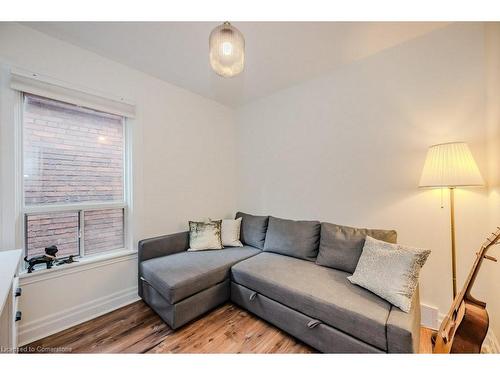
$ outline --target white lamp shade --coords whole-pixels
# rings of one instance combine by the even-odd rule
[[[454,187],[477,186],[484,186],[484,181],[467,144],[463,142],[448,143],[435,145],[429,148],[421,177],[419,187]]]
[[[209,39],[209,58],[212,69],[219,75],[225,77],[232,77],[242,72],[244,68],[245,54],[245,42],[242,33],[228,22],[223,22],[225,23],[217,27],[211,32]]]

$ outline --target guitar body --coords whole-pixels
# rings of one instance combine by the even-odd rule
[[[455,298],[449,311],[441,323],[440,329],[432,339],[435,339],[434,344],[433,353],[480,353],[482,344],[486,337],[489,326],[489,318],[486,308],[486,303],[478,300],[471,296],[471,290],[478,273],[483,260],[486,259],[497,262],[497,259],[486,254],[489,248],[492,246],[500,244],[500,227],[497,227],[497,231],[493,234],[492,238],[488,238],[476,254],[476,258],[468,277],[462,290]]]
[[[480,353],[482,344],[486,337],[489,326],[489,317],[486,308],[466,300],[464,302],[465,308],[465,312],[461,322],[456,330],[451,347],[451,353]]]
[[[489,326],[489,317],[485,305],[472,302],[468,300],[464,300],[459,307],[458,312],[454,320],[450,322],[448,340],[444,340],[442,336],[437,335],[433,352],[442,354],[457,353],[480,353],[482,344],[486,337]]]

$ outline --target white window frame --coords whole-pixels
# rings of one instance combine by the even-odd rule
[[[24,146],[23,141],[24,119],[24,97],[27,93],[17,92],[15,110],[16,114],[15,119],[16,124],[17,152],[18,161],[17,166],[18,171],[17,186],[19,187],[18,202],[19,222],[18,229],[18,237],[21,241],[24,255],[27,255],[26,230],[27,215],[40,213],[39,214],[70,211],[77,211],[79,214],[79,253],[78,258],[94,260],[98,258],[130,251],[133,247],[132,242],[131,217],[132,191],[132,158],[131,123],[133,120],[122,115],[122,124],[124,144],[123,161],[123,201],[105,202],[73,203],[65,204],[47,204],[32,206],[26,206],[24,196]],[[123,209],[124,248],[102,251],[96,254],[85,256],[84,235],[84,219],[85,211],[98,210],[105,209]],[[28,267],[24,263],[23,270]]]

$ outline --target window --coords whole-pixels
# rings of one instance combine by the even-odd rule
[[[58,247],[58,259],[72,255],[87,256],[125,248],[126,210],[125,144],[124,117],[77,106],[29,94],[23,94],[23,179],[25,226],[25,246],[27,258],[44,253],[44,248],[53,245]]]

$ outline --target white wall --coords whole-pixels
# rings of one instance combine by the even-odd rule
[[[235,180],[235,136],[232,110],[217,103],[82,49],[17,24],[0,23],[0,56],[4,70],[12,65],[56,78],[63,81],[113,95],[129,98],[137,104],[137,117],[133,122],[133,167],[134,171],[133,208],[133,247],[140,239],[186,229],[188,220],[209,216],[214,218],[235,215],[235,186],[230,182]],[[136,287],[136,259],[127,258],[122,261],[87,271],[33,283],[26,282],[21,307],[24,311],[21,327],[21,341],[29,340],[45,329],[52,329],[58,312],[72,310],[79,306],[83,309],[104,299],[129,292]],[[2,83],[1,134],[2,161],[0,165],[2,193],[1,199],[2,221],[5,229],[0,237],[0,249],[20,247],[20,239],[16,238],[14,196],[14,134],[8,82],[4,79]]]
[[[398,231],[400,243],[431,248],[432,254],[422,272],[421,290],[422,302],[446,313],[451,301],[451,281],[448,192],[444,191],[444,209],[441,208],[440,190],[419,190],[418,185],[428,146],[440,142],[460,140],[468,142],[483,174],[487,175],[485,132],[484,28],[479,24],[455,24],[338,69],[325,76],[279,92],[240,108],[237,113],[239,156],[239,207],[250,212],[264,213],[286,218],[313,219],[361,227],[394,228]],[[470,268],[475,251],[491,229],[488,221],[487,190],[481,189],[457,190],[456,200],[459,288]],[[487,284],[482,274],[478,283],[478,297],[485,293]],[[496,293],[487,293],[485,299],[490,301],[496,298]]]

